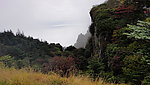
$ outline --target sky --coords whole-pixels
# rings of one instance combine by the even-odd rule
[[[93,5],[97,5],[104,2],[106,0],[0,0],[0,32],[2,32],[5,30],[9,30],[11,29],[15,34],[18,30],[23,31],[26,36],[32,36],[32,37],[37,39],[37,38],[43,41],[47,41],[49,43],[59,43],[63,46],[67,46],[72,45],[76,42],[78,35],[81,33],[85,34],[88,29],[88,28],[91,23],[89,12]]]

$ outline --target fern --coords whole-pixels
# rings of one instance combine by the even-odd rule
[[[150,40],[150,23],[141,21],[138,21],[137,25],[128,25],[128,27],[124,28],[128,31],[122,34],[127,35],[128,38],[143,39]]]

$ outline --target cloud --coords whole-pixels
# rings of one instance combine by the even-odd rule
[[[73,45],[75,42],[77,38],[78,34],[86,32],[90,23],[90,18],[89,14],[88,14],[92,6],[96,4],[99,4],[105,1],[106,0],[0,0],[0,31],[2,31],[5,29],[10,29],[15,32],[19,29],[22,31],[24,31],[25,35],[30,36],[48,41],[49,43],[53,42],[57,42],[62,44],[64,46]]]

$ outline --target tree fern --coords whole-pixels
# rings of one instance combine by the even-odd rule
[[[129,26],[124,29],[128,30],[124,33],[122,34],[127,35],[128,38],[143,39],[150,40],[150,23],[142,21],[138,21],[137,25],[127,25]]]

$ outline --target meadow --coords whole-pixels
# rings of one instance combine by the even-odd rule
[[[30,69],[22,69],[18,70],[13,68],[0,68],[0,85],[127,85],[125,84],[121,84],[105,83],[105,82],[101,80],[97,81],[93,81],[89,78],[84,76],[71,76],[67,78],[65,77],[61,77],[58,75],[53,73],[47,74],[43,74],[39,72],[35,72]]]

